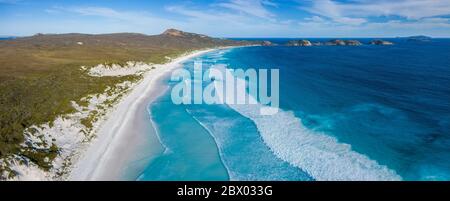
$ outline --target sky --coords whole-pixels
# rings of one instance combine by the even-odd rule
[[[217,37],[367,37],[391,37],[417,35],[426,35],[434,37],[450,37],[450,0],[144,0],[24,0],[0,0],[0,36],[26,36],[38,33],[101,33],[134,32],[148,34],[158,34],[169,28],[175,28],[185,31],[199,33]]]

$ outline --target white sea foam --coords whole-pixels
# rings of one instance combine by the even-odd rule
[[[256,125],[264,141],[271,150],[281,159],[288,162],[292,165],[300,168],[317,180],[401,180],[401,177],[394,171],[382,165],[362,154],[356,152],[352,150],[350,145],[338,142],[335,138],[322,133],[315,132],[307,129],[302,123],[292,112],[279,110],[279,112],[273,115],[260,115],[260,109],[265,105],[257,104],[231,104],[230,107],[244,116],[252,120]],[[222,82],[215,81],[215,88],[221,87]],[[237,82],[244,82],[246,81],[238,78]]]

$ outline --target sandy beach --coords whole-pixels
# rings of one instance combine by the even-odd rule
[[[132,89],[130,93],[119,102],[115,108],[106,118],[99,128],[97,136],[90,144],[78,161],[74,165],[67,180],[134,180],[138,175],[137,171],[128,171],[133,169],[138,170],[147,164],[151,159],[164,151],[164,147],[160,144],[159,140],[148,113],[147,106],[166,90],[169,87],[158,84],[158,80],[165,76],[173,70],[180,67],[183,62],[194,57],[213,51],[218,49],[209,49],[193,52],[175,59],[169,63],[160,65],[155,65],[156,68],[146,73],[142,81]],[[126,172],[135,172],[135,174],[123,174]]]

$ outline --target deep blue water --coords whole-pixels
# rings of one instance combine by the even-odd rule
[[[386,173],[381,179],[387,178],[409,180],[450,180],[450,113],[450,39],[435,39],[431,42],[408,42],[398,39],[390,39],[396,43],[392,46],[348,46],[287,47],[283,46],[265,47],[248,47],[210,53],[200,57],[206,67],[212,64],[227,64],[229,68],[280,68],[280,105],[284,119],[273,119],[268,122],[293,122],[280,129],[276,125],[264,126],[255,119],[244,117],[245,111],[225,105],[174,105],[170,100],[170,91],[149,106],[162,142],[170,151],[151,162],[140,178],[144,180],[303,180],[347,178],[345,167],[356,168],[356,178],[366,179],[375,177],[363,177],[377,172]],[[268,131],[277,134],[282,140],[275,142],[263,137]],[[185,68],[192,72],[193,60],[185,62]],[[285,142],[289,142],[283,150],[271,146]],[[309,146],[311,151],[300,153],[302,146]],[[278,43],[285,43],[288,39],[274,39]],[[303,141],[306,136],[303,132],[308,133],[307,143]],[[169,85],[177,84],[166,80]],[[344,148],[346,143],[351,149]],[[334,167],[330,162],[337,162]],[[326,167],[317,169],[322,164]],[[370,40],[362,39],[364,43]]]
[[[17,37],[10,36],[6,36],[4,37],[0,37],[0,40],[12,40],[16,38]]]

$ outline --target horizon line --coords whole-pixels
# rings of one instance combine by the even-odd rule
[[[290,36],[286,37],[278,36],[226,36],[214,36],[208,35],[207,36],[214,38],[228,38],[233,39],[231,38],[246,39],[286,39],[311,38],[319,39],[322,38],[326,39],[329,38],[358,38],[362,39],[367,38],[403,38],[415,36],[424,36],[432,38],[441,39],[450,39],[450,36],[433,36],[422,34],[411,34],[413,35],[401,36],[346,36]],[[125,32],[91,33],[72,32],[56,33],[45,33],[39,32],[29,35],[8,35],[6,34],[0,35],[1,38],[12,37],[18,38],[23,37],[31,37],[39,34],[50,35],[57,35],[72,34],[95,35],[119,34],[126,34],[124,33],[133,34],[140,34],[150,36],[156,35],[160,35],[163,33],[155,34],[151,34],[135,32]],[[189,32],[192,33],[204,35],[207,35],[200,33]]]

